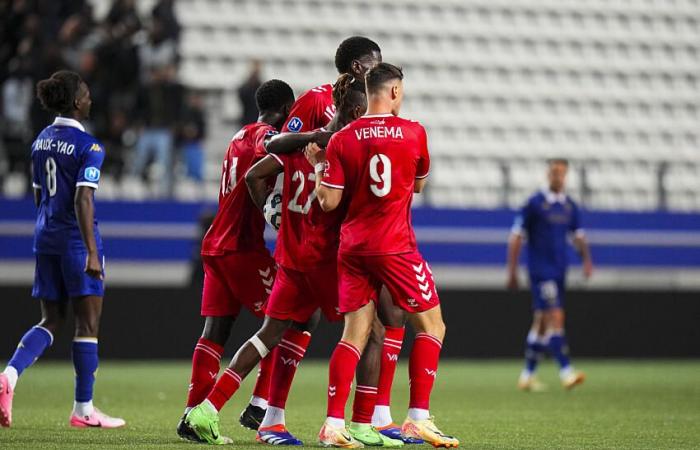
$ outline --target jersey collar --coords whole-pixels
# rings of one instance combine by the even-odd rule
[[[392,114],[389,113],[385,114],[379,114],[367,115],[361,116],[364,118],[376,118],[387,117],[391,117],[394,115]]]
[[[567,200],[567,196],[564,192],[556,193],[552,191],[548,188],[542,189],[542,191],[548,203],[552,204],[557,203],[565,204]]]
[[[85,129],[83,125],[78,121],[74,119],[63,117],[56,117],[53,123],[53,125],[63,126],[67,126],[76,128],[85,133]]]

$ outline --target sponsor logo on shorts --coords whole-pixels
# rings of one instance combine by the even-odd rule
[[[409,298],[408,297],[407,302],[409,306],[414,308],[418,307],[418,305],[415,299],[413,298]]]

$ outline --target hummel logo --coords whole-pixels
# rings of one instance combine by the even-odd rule
[[[426,367],[425,371],[429,376],[436,377],[436,370],[427,369]]]
[[[424,292],[428,292],[429,283],[427,282],[424,284],[419,284],[419,286],[420,290]]]
[[[426,293],[422,293],[421,295],[425,301],[429,301],[432,297],[432,292],[428,292],[426,295]]]
[[[273,278],[265,279],[267,278],[263,278],[261,279],[264,285],[269,287],[270,286],[271,286],[274,280]]]
[[[389,361],[398,361],[398,356],[400,355],[396,354],[387,353],[386,355]]]
[[[413,269],[416,273],[421,274],[423,271],[423,263],[422,263],[417,266],[412,266]]]
[[[415,276],[417,281],[420,283],[424,282],[427,276],[425,273],[422,273],[422,276],[416,275]]]
[[[330,397],[334,397],[336,394],[336,386],[329,386],[329,390],[328,394]]]
[[[409,305],[409,306],[414,307],[414,308],[418,306],[418,305],[415,299],[411,298],[409,298],[408,297],[407,302]]]

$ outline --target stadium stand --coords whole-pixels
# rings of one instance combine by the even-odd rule
[[[209,130],[207,137],[206,195],[215,195],[221,154],[241,115],[235,88],[246,76],[252,58],[262,59],[266,75],[285,79],[299,92],[335,78],[332,57],[336,46],[346,35],[365,34],[379,41],[386,60],[404,66],[408,90],[403,115],[419,120],[428,128],[434,160],[434,176],[425,202],[444,207],[514,207],[543,182],[542,162],[548,157],[563,156],[572,160],[571,192],[589,209],[700,211],[700,63],[700,0],[537,0],[409,0],[405,1],[333,0],[190,0],[175,3],[180,25],[180,80],[186,85],[206,90]],[[151,194],[139,186],[121,186],[106,177],[100,194],[105,198],[146,198]],[[91,0],[98,19],[110,8],[111,0]],[[175,196],[184,199],[197,198],[185,183],[177,183]],[[155,2],[139,0],[138,7],[145,17]]]

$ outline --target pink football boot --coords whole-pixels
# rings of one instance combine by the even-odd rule
[[[118,428],[123,426],[127,423],[123,419],[111,417],[103,413],[99,409],[95,408],[92,414],[88,416],[79,416],[73,413],[70,418],[70,426],[81,428],[93,427],[110,428]]]
[[[12,420],[12,404],[14,392],[6,375],[0,372],[0,426],[5,427],[10,427]]]

